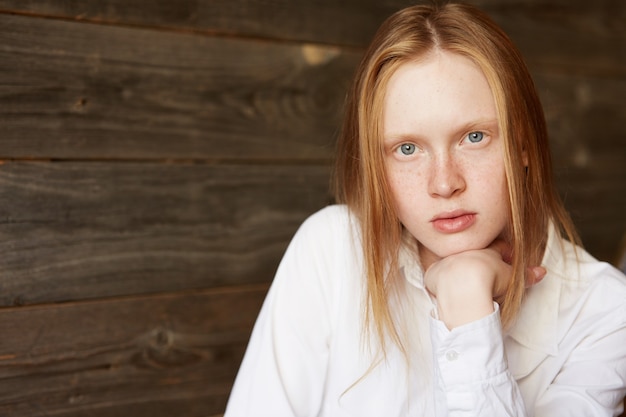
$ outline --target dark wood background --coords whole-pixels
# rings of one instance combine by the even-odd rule
[[[342,99],[359,57],[379,22],[409,0],[185,0],[175,1],[121,0],[0,0],[0,387],[0,416],[214,416],[222,413],[252,325],[280,257],[296,228],[305,217],[332,201],[327,187]],[[509,32],[525,54],[543,98],[550,129],[559,186],[590,252],[602,259],[617,263],[625,235],[626,33],[626,7],[621,0],[476,0]]]

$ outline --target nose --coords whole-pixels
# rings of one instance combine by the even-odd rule
[[[429,192],[431,196],[436,197],[448,198],[460,193],[464,190],[466,186],[462,170],[457,161],[451,155],[440,155],[433,158],[433,162],[431,165],[429,180]]]

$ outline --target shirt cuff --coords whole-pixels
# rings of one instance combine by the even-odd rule
[[[499,376],[506,372],[507,368],[503,344],[503,338],[500,320],[499,305],[494,302],[494,312],[483,318],[449,330],[442,321],[430,316],[431,339],[435,363],[438,365],[438,375],[446,387],[451,387],[455,385],[474,384],[489,380]]]

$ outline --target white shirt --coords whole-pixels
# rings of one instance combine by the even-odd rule
[[[394,306],[406,319],[406,330],[411,337],[410,361],[392,344],[388,344],[386,359],[382,360],[376,348],[363,333],[363,303],[365,287],[358,229],[345,206],[330,206],[311,216],[299,229],[285,254],[256,323],[227,407],[225,417],[266,416],[392,417],[397,416],[486,416],[490,417],[519,416],[553,417],[560,416],[611,416],[619,414],[626,389],[626,277],[616,269],[579,249],[577,262],[572,245],[551,233],[542,265],[549,271],[541,282],[529,289],[517,321],[505,335],[501,329],[498,306],[493,314],[449,331],[443,323],[432,317],[433,305],[424,288],[420,264],[404,250],[399,261],[406,279],[405,291],[410,304]]]

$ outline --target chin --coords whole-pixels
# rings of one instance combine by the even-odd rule
[[[429,253],[431,257],[441,259],[463,252],[474,250],[482,250],[494,243],[492,242],[503,235],[495,230],[489,233],[466,233],[461,233],[453,235],[422,235],[423,239],[416,238],[419,243],[420,252],[428,256]],[[413,234],[414,238],[417,235]]]
[[[433,251],[439,258],[443,258],[460,253],[473,250],[480,250],[484,249],[490,245],[494,240],[484,239],[486,240],[467,242],[459,242],[458,244],[454,244],[446,245],[439,250]]]

